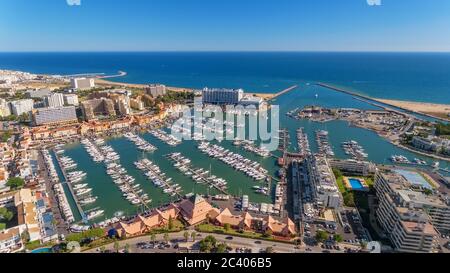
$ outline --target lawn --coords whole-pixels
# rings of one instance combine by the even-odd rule
[[[278,240],[272,236],[268,237],[266,235],[259,233],[246,231],[240,232],[233,229],[225,230],[225,228],[223,227],[217,226],[210,224],[202,224],[196,227],[196,231],[207,233],[212,233],[230,235],[240,237],[255,239],[262,240],[272,241],[276,241],[285,243],[289,243],[289,241],[285,240]]]

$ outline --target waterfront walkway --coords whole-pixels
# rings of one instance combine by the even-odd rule
[[[298,86],[299,85],[296,85],[292,86],[275,94],[271,97],[269,101],[273,100],[293,90],[297,88]]]

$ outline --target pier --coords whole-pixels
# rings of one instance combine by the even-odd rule
[[[271,97],[269,101],[273,100],[293,90],[297,88],[298,86],[299,85],[296,85],[292,86],[275,94]]]
[[[64,177],[64,182],[61,182],[61,184],[65,184],[67,185],[69,190],[71,193],[72,197],[75,202],[75,203],[80,215],[81,215],[82,219],[84,219],[86,215],[79,201],[71,184],[70,182],[69,184],[67,177],[67,173],[65,169],[63,167],[60,161],[58,153],[57,155],[54,150],[52,151],[57,159],[58,165]]]
[[[223,194],[227,195],[231,195],[228,192],[215,184],[208,178],[203,175],[202,175],[197,172],[198,170],[192,168],[191,164],[190,163],[184,165],[185,168],[194,175],[200,176],[198,177],[207,184],[214,187],[217,190]],[[173,156],[172,158],[173,154],[166,155],[166,157],[167,157],[174,161],[174,162],[182,164],[182,159],[178,159],[174,157]],[[212,174],[210,171],[209,173],[210,177]]]
[[[422,116],[422,118],[418,117],[418,118],[423,119],[426,117],[445,122],[448,122],[448,120],[443,118],[438,117],[404,108],[390,104],[386,103],[382,103],[371,97],[354,92],[347,90],[327,84],[318,82],[317,85],[325,88],[329,89],[349,95],[353,96],[360,99],[360,101],[362,101],[381,108],[391,111],[403,114],[413,114],[417,115]],[[394,109],[396,108],[405,112],[403,112]],[[389,108],[385,106],[393,107],[393,108]]]

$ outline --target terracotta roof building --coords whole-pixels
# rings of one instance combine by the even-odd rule
[[[195,225],[200,223],[204,221],[209,217],[214,218],[218,215],[218,210],[212,207],[204,198],[199,195],[195,195],[190,198],[181,201],[178,207],[180,209],[180,213],[183,219],[190,225]]]

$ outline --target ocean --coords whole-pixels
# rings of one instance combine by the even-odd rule
[[[119,53],[0,53],[0,69],[9,69],[26,71],[34,73],[67,75],[83,73],[98,73],[115,74],[120,70],[129,73],[124,77],[119,77],[111,80],[130,83],[162,83],[169,86],[195,88],[212,87],[241,88],[249,92],[274,93],[296,84],[319,81],[342,87],[369,96],[380,98],[441,103],[450,103],[450,53],[331,53],[281,52],[147,52],[131,53],[121,52]]]

